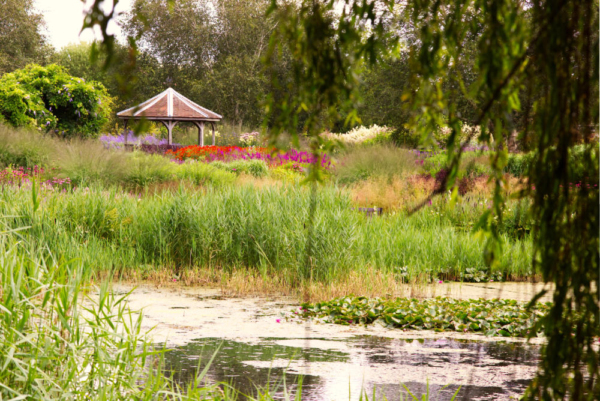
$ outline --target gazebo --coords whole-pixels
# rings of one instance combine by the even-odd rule
[[[139,120],[144,119],[152,121],[158,121],[164,124],[168,131],[168,144],[172,145],[172,130],[178,122],[190,122],[197,126],[198,130],[198,145],[204,146],[204,129],[205,123],[210,123],[212,128],[212,144],[215,145],[215,134],[214,123],[221,120],[222,116],[202,107],[188,99],[171,88],[168,89],[152,98],[135,106],[117,113],[118,118],[124,120],[125,129],[129,120]],[[125,141],[127,141],[127,135],[125,135]]]

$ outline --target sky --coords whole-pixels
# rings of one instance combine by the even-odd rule
[[[80,0],[35,0],[36,7],[44,16],[47,26],[47,33],[50,43],[58,50],[71,43],[90,42],[95,38],[94,32],[88,29],[80,34],[81,28],[83,21],[84,10],[87,10],[92,1],[86,0],[85,4]],[[117,13],[120,13],[129,11],[133,0],[119,0],[117,7]],[[109,26],[109,33],[113,33],[119,37],[121,32],[117,24],[112,20]],[[112,0],[106,0],[107,5],[112,8]]]

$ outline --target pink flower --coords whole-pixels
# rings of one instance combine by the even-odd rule
[[[440,279],[438,283],[441,284],[444,282],[441,280]]]
[[[281,319],[276,319],[276,322],[279,323],[281,322]]]

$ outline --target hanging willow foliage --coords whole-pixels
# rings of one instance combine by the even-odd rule
[[[543,280],[554,284],[553,306],[548,316],[540,322],[548,339],[537,376],[527,392],[530,399],[597,399],[600,394],[598,348],[593,345],[599,334],[599,193],[591,184],[598,183],[598,2],[590,0],[578,1],[555,0],[522,2],[510,0],[457,0],[444,2],[423,0],[409,3],[406,13],[419,31],[420,45],[412,49],[413,83],[412,106],[422,112],[413,116],[412,125],[426,137],[440,120],[447,119],[451,128],[448,187],[453,186],[463,146],[458,140],[462,136],[461,127],[464,122],[448,100],[450,94],[439,91],[443,81],[450,78],[459,81],[463,94],[478,111],[479,118],[474,124],[482,127],[478,140],[493,149],[492,163],[495,185],[493,209],[482,217],[479,225],[489,233],[487,261],[494,264],[501,249],[497,234],[497,222],[501,220],[504,206],[503,189],[506,182],[502,174],[507,154],[506,141],[516,128],[515,115],[521,111],[521,99],[524,93],[533,99],[533,106],[526,113],[520,139],[536,153],[527,175],[526,189],[519,195],[533,200],[535,255],[532,262],[535,270],[542,274]],[[477,79],[468,87],[453,67],[464,62],[462,46],[468,36],[477,37],[477,51],[474,63]],[[578,168],[588,172],[587,182],[575,182],[574,173]],[[578,159],[571,156],[575,146],[584,146],[584,152]]]
[[[443,184],[423,202],[454,188],[464,146],[475,139],[491,148],[492,181],[495,185],[493,208],[483,215],[478,226],[488,235],[485,258],[492,268],[502,250],[498,229],[505,203],[504,189],[507,184],[503,171],[507,161],[507,140],[514,131],[520,130],[520,140],[536,152],[520,197],[533,199],[532,213],[537,222],[534,235],[536,250],[532,263],[546,282],[555,283],[554,301],[550,314],[540,323],[548,340],[538,374],[528,391],[528,397],[534,399],[596,399],[600,392],[598,351],[593,345],[599,334],[599,192],[588,184],[598,181],[598,30],[598,2],[591,0],[577,1],[557,0],[535,1],[493,0],[416,0],[398,4],[393,0],[345,2],[306,0],[299,3],[273,1],[272,12],[281,12],[279,30],[273,34],[273,43],[288,46],[293,56],[297,96],[280,103],[269,102],[273,140],[285,129],[293,133],[303,115],[305,133],[320,145],[319,129],[327,128],[327,124],[317,124],[320,113],[331,116],[343,109],[351,116],[355,100],[355,75],[361,61],[375,62],[382,53],[380,47],[394,42],[387,37],[382,21],[400,9],[414,37],[410,52],[412,79],[405,97],[414,111],[410,126],[427,141],[439,125],[448,125],[452,130],[448,143],[448,174]],[[457,95],[464,96],[478,113],[476,121],[465,121],[452,102]],[[471,64],[476,78],[467,83],[461,77],[459,65]],[[589,172],[587,182],[573,183],[574,172],[583,168]],[[447,80],[454,80],[457,94],[441,88]],[[479,130],[466,135],[461,131],[464,124],[479,126]],[[584,146],[581,158],[571,157],[575,146]],[[525,95],[532,106],[523,111],[521,102]],[[476,52],[465,50],[466,43],[476,43]]]

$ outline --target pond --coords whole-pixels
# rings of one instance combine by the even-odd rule
[[[284,297],[226,297],[217,289],[194,288],[173,286],[160,288],[140,287],[133,290],[127,299],[131,310],[141,310],[144,317],[142,330],[148,330],[155,343],[172,350],[165,355],[167,369],[172,371],[177,382],[188,383],[193,377],[199,365],[202,370],[214,352],[218,352],[208,371],[208,379],[213,382],[228,382],[245,394],[256,395],[256,388],[270,387],[270,393],[284,400],[282,384],[285,375],[286,390],[294,392],[296,382],[302,377],[302,400],[358,400],[362,389],[367,392],[371,401],[374,388],[378,399],[399,400],[405,394],[401,382],[419,397],[428,387],[433,395],[430,400],[449,400],[460,385],[459,400],[505,400],[518,398],[535,375],[542,339],[535,339],[530,342],[516,338],[487,337],[471,333],[420,331],[391,329],[376,325],[365,327],[357,325],[342,326],[297,318],[298,300]],[[502,291],[525,292],[529,287],[511,285]],[[122,293],[130,291],[132,287],[114,285],[113,292]],[[463,287],[468,291],[463,296],[473,297],[472,287]],[[476,287],[478,291],[486,288]]]
[[[193,380],[198,368],[203,369],[216,351],[216,356],[207,373],[207,378],[213,382],[227,382],[244,394],[256,395],[256,388],[268,388],[275,398],[284,399],[284,373],[286,391],[294,395],[300,374],[302,376],[302,400],[357,400],[361,391],[366,391],[371,398],[375,387],[377,399],[398,400],[406,394],[401,382],[417,396],[427,391],[427,382],[434,400],[449,400],[460,385],[458,400],[501,400],[522,395],[534,373],[539,353],[539,347],[520,343],[480,342],[471,340],[441,339],[393,339],[376,336],[357,336],[343,340],[315,339],[265,338],[255,344],[216,338],[202,338],[172,349],[166,355],[166,368],[172,371],[176,381],[186,384]]]

